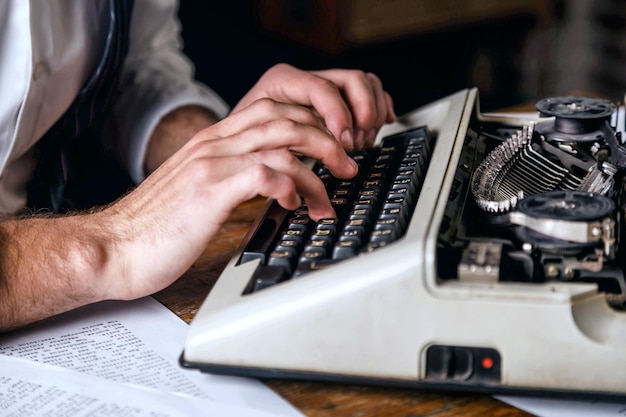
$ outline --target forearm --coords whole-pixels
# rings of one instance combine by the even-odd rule
[[[68,215],[38,215],[0,219],[0,331],[6,331],[92,303],[108,299],[131,299],[151,294],[172,282],[188,265],[183,265],[180,271],[147,271],[141,260],[153,248],[152,244],[164,227],[151,219],[147,223],[133,222],[147,212],[159,218],[161,213],[146,210],[148,202],[154,199],[152,194],[133,192],[134,198],[126,198],[102,210]],[[152,137],[147,164],[151,172],[176,151],[195,133],[217,121],[209,111],[197,106],[180,107],[162,120]],[[144,240],[147,233],[152,237]]]
[[[105,233],[97,223],[86,219],[84,215],[57,217],[36,217],[25,219],[6,219],[0,223],[0,330],[8,330],[58,314],[108,297],[107,283],[113,271],[106,271],[109,267],[110,249]]]
[[[218,118],[209,110],[199,106],[192,105],[178,108],[170,113],[160,120],[151,137],[148,146],[145,163],[146,174],[150,174],[168,158],[185,144],[189,139],[199,131],[217,122]]]

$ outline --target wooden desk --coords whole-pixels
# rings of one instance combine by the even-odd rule
[[[359,417],[412,417],[421,416],[438,417],[467,416],[518,417],[531,415],[492,398],[487,395],[448,393],[429,391],[341,385],[320,383],[281,381],[264,381],[272,388],[309,417],[338,417],[342,416]],[[203,255],[187,273],[171,286],[155,295],[157,299],[184,320],[190,322],[226,264],[233,255],[263,203],[264,199],[256,199],[240,206],[223,226],[218,238],[210,246]]]

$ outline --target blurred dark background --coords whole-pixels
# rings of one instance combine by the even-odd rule
[[[197,78],[212,87],[232,106],[269,67],[278,62],[287,62],[304,69],[317,69],[334,67],[357,68],[376,73],[393,97],[399,114],[466,87],[479,87],[482,109],[496,109],[550,96],[589,92],[615,100],[621,100],[626,89],[626,3],[621,0],[446,0],[272,0],[216,2],[181,1],[179,14],[186,53],[195,64]]]

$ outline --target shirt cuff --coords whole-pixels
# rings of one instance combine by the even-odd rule
[[[211,111],[220,119],[226,117],[231,108],[212,90],[198,84],[193,84],[175,94],[150,103],[150,107],[146,106],[140,116],[127,131],[130,139],[124,157],[130,177],[135,183],[139,183],[145,179],[144,163],[150,138],[160,120],[169,113],[180,107],[190,105],[196,105],[204,107]]]

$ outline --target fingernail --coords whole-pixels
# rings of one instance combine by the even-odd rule
[[[352,132],[348,129],[347,129],[343,131],[343,132],[340,139],[342,143],[346,150],[350,151],[354,149],[354,144]]]

